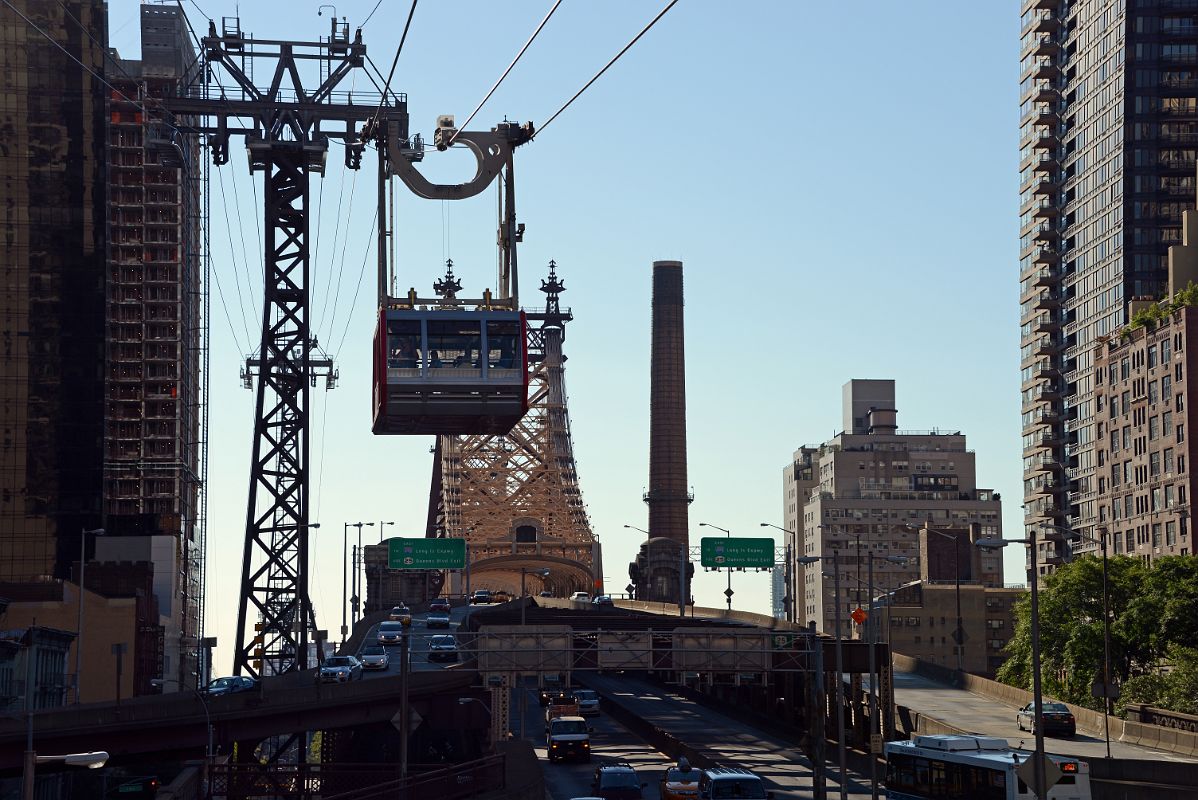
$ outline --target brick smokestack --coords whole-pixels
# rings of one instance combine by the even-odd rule
[[[648,526],[651,541],[664,537],[683,549],[689,546],[688,509],[691,498],[688,487],[687,470],[686,409],[684,339],[683,264],[679,261],[654,261],[653,267],[649,490],[645,497],[648,508]],[[649,554],[655,574],[668,573],[653,581],[653,594],[664,594],[653,599],[675,603],[679,598],[678,574],[680,561],[677,546],[670,553],[660,546],[657,552]]]

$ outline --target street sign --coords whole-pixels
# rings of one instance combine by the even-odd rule
[[[881,734],[875,733],[870,734],[870,752],[874,754],[879,754],[883,752],[883,738]]]
[[[772,635],[772,644],[775,649],[788,649],[793,648],[798,637],[796,634],[786,633],[776,633]]]
[[[414,732],[423,721],[423,717],[414,709],[409,709],[409,732]],[[392,725],[398,730],[400,730],[401,720],[401,711],[396,711],[391,720]]]
[[[1091,693],[1094,698],[1099,699],[1107,697],[1113,700],[1119,699],[1121,692],[1118,683],[1111,683],[1109,687],[1105,686],[1101,679],[1095,681],[1092,685]]]
[[[950,635],[955,644],[960,645],[964,644],[969,638],[964,629],[954,630],[954,632]]]
[[[1045,793],[1059,781],[1063,775],[1062,771],[1052,759],[1044,756]],[[1035,755],[1033,754],[1015,769],[1017,774],[1028,787],[1035,787],[1034,763]]]
[[[731,538],[703,537],[701,541],[700,559],[702,567],[729,568],[771,568],[775,565],[774,550],[775,544],[772,538]]]
[[[388,548],[388,568],[393,569],[462,569],[465,565],[465,538],[411,538],[395,537],[387,540]]]
[[[850,615],[851,619],[857,624],[860,625],[864,623],[868,616],[867,612],[861,608],[856,608]]]

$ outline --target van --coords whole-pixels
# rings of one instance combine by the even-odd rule
[[[740,800],[771,800],[775,797],[773,791],[767,791],[761,779],[749,770],[732,767],[719,767],[704,770],[700,778],[698,797],[702,800],[721,800],[721,798],[736,798]]]
[[[559,716],[548,721],[546,728],[546,753],[550,762],[556,762],[574,758],[589,762],[591,760],[590,737],[591,728],[581,716]]]

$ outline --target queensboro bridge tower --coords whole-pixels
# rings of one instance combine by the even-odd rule
[[[683,281],[682,263],[678,261],[656,261],[653,265],[649,488],[643,497],[648,507],[649,536],[629,570],[637,599],[683,604],[690,596],[690,580],[692,569],[689,564],[688,507],[693,497],[688,488],[687,467]]]

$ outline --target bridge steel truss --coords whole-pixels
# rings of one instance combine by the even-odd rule
[[[408,122],[405,96],[394,94],[387,98],[365,92],[347,93],[336,89],[355,69],[363,69],[366,52],[359,29],[351,42],[347,25],[333,20],[330,37],[316,42],[256,39],[243,36],[237,18],[224,18],[220,35],[212,21],[202,43],[202,80],[185,87],[165,104],[176,117],[202,120],[201,124],[178,125],[179,130],[205,134],[217,167],[228,162],[230,136],[244,136],[251,171],[264,173],[264,295],[252,453],[234,671],[258,677],[306,669],[309,643],[315,631],[315,618],[308,590],[309,386],[315,384],[316,372],[332,365],[311,357],[315,343],[309,325],[309,176],[324,173],[330,137],[343,140],[346,169],[359,169],[364,142],[357,131],[368,122],[381,121],[406,138]],[[313,89],[305,89],[299,65],[318,61],[321,73]],[[265,63],[270,82],[264,89],[254,83],[254,62]],[[217,75],[229,77],[231,84],[220,84]],[[257,619],[247,631],[251,609]],[[337,130],[321,128],[331,122]]]
[[[540,288],[547,296],[546,308],[529,310],[530,409],[507,435],[438,436],[427,535],[437,537],[461,537],[467,540],[466,586],[519,590],[522,568],[549,567],[550,575],[546,580],[529,572],[525,577],[530,594],[549,587],[559,595],[577,591],[592,591],[602,572],[601,559],[582,496],[573,453],[565,386],[564,324],[573,319],[570,308],[562,308],[559,299],[565,288],[551,262],[549,277]]]

